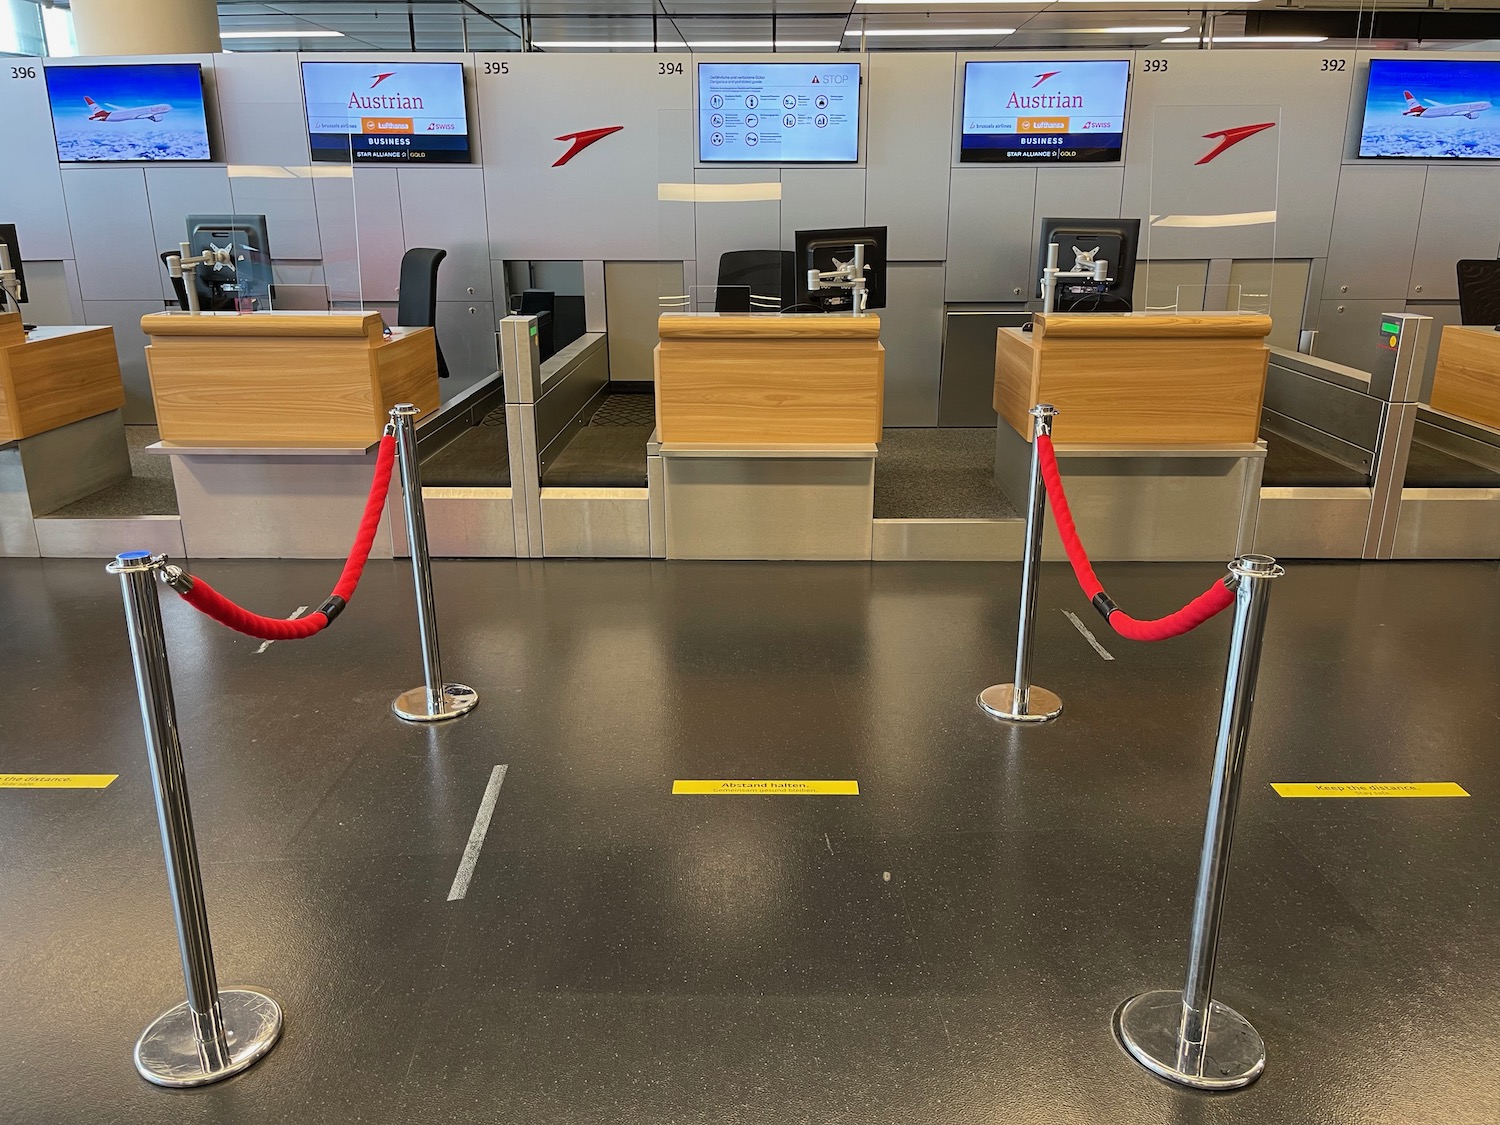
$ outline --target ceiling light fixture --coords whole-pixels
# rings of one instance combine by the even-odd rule
[[[770,41],[702,41],[654,43],[650,41],[620,40],[584,40],[564,41],[537,41],[532,45],[546,49],[649,49],[753,49],[816,48],[834,50],[840,46],[839,40],[777,40],[774,44]]]
[[[938,37],[982,37],[989,38],[1007,36],[1016,33],[1016,28],[1000,28],[982,29],[956,27],[950,28],[894,29],[850,29],[845,32],[845,38],[876,37],[913,37],[917,36]]]
[[[221,31],[220,38],[226,40],[274,38],[301,39],[308,38],[327,38],[344,37],[344,33],[333,30],[319,29],[297,30],[251,30]]]
[[[1248,44],[1264,43],[1269,44],[1315,44],[1325,42],[1328,36],[1298,35],[1286,35],[1282,36],[1211,36],[1211,43]],[[1164,38],[1163,43],[1190,44],[1202,41],[1200,37],[1194,36]]]
[[[1085,28],[1077,29],[1071,28],[1049,29],[1062,33],[1108,34],[1114,35],[1157,34],[1175,34],[1187,31],[1189,27],[1183,26],[1124,26],[1120,27],[1096,28]]]

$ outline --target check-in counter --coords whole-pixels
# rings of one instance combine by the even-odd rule
[[[1416,409],[1391,551],[1395,558],[1494,558],[1500,555],[1500,333],[1487,326],[1448,326],[1443,329],[1429,399]]]
[[[110,327],[40,327],[26,334],[18,313],[0,314],[0,555],[36,556],[40,553],[34,520],[131,476],[121,410],[124,394],[113,335]]]
[[[668,313],[660,317],[656,365],[657,434],[664,478],[666,557],[673,558],[859,559],[872,557],[874,461],[882,431],[885,355],[878,316],[711,314]]]
[[[1023,510],[1029,476],[1032,405],[1047,401],[1059,409],[1053,435],[1059,463],[1081,534],[1096,559],[1227,559],[1252,543],[1265,447],[1259,437],[1271,322],[1264,314],[1038,314],[1032,330],[998,329],[994,397],[996,413],[996,481]],[[1044,545],[1047,558],[1066,557],[1050,525]]]
[[[146,351],[161,440],[150,451],[171,457],[187,553],[193,557],[343,557],[358,525],[373,471],[376,447],[393,404],[413,402],[429,417],[439,408],[435,338],[430,328],[386,329],[377,312],[166,313],[146,315],[141,324],[150,341]],[[371,553],[390,558],[393,546],[388,520]]]

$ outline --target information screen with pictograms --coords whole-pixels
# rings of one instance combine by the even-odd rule
[[[703,162],[807,163],[857,162],[859,153],[860,65],[856,63],[699,63],[698,68],[699,159]]]

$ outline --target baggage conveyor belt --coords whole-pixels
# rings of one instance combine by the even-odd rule
[[[541,480],[542,487],[647,488],[647,444],[655,425],[655,400],[650,388],[611,392],[583,428],[579,429],[542,469]]]
[[[479,424],[470,427],[422,462],[423,486],[446,487],[510,487],[511,481],[507,431],[504,406],[499,406],[486,415]]]

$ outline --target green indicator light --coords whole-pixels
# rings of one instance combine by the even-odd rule
[[[538,328],[535,324],[530,327],[530,335],[534,337],[538,335]]]
[[[1393,334],[1398,334],[1400,330],[1399,325],[1391,322],[1382,322],[1382,330]]]

